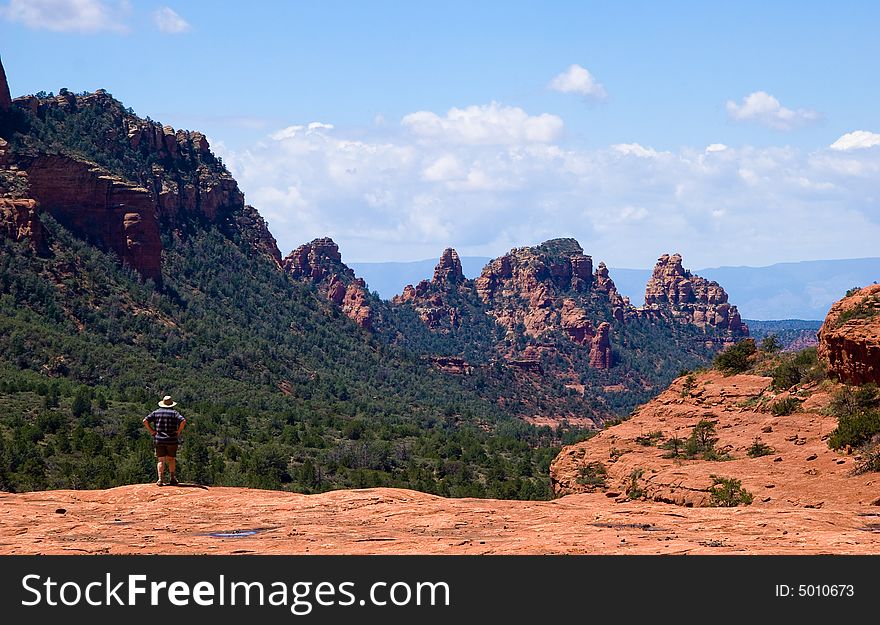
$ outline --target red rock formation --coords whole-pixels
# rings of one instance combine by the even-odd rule
[[[576,306],[575,301],[567,297],[563,302],[561,314],[561,323],[563,328],[571,339],[576,343],[583,345],[591,344],[595,333],[593,327],[584,310]]]
[[[344,313],[359,326],[364,329],[371,331],[374,329],[374,318],[373,311],[368,301],[365,281],[361,278],[357,278],[354,282],[350,283],[346,288],[341,306]]]
[[[819,343],[818,356],[828,365],[831,372],[844,382],[852,384],[862,384],[872,382],[880,384],[880,285],[874,284],[849,294],[832,306],[818,334]]]
[[[460,375],[466,375],[472,373],[473,368],[465,359],[460,357],[440,356],[433,356],[429,358],[432,365],[442,372]]]
[[[434,272],[433,283],[440,285],[453,285],[458,284],[464,281],[464,277],[460,260],[456,250],[447,247],[442,254]]]
[[[362,328],[372,330],[374,326],[374,311],[370,305],[365,282],[361,278],[356,278],[354,272],[342,262],[337,244],[331,238],[318,238],[307,244],[301,245],[284,258],[281,264],[284,270],[293,278],[299,281],[311,283],[330,301],[341,308],[346,315]]]
[[[596,334],[592,340],[591,344],[590,359],[590,366],[597,369],[608,369],[612,367],[613,361],[612,348],[610,338],[610,323],[603,322],[598,326]]]
[[[837,511],[868,505],[877,499],[876,473],[857,474],[854,470],[860,459],[828,448],[827,437],[837,426],[837,418],[824,412],[836,389],[807,384],[798,389],[798,410],[785,417],[774,416],[768,407],[789,393],[774,393],[770,377],[747,375],[725,376],[715,370],[679,378],[664,392],[638,409],[630,419],[603,430],[587,441],[564,447],[550,466],[551,482],[556,495],[584,492],[593,487],[581,471],[591,463],[601,463],[608,472],[599,491],[620,503],[635,500],[637,506],[655,502],[698,507],[712,504],[713,475],[741,480],[743,487],[754,496],[751,504],[740,511],[785,507],[791,510],[820,507]],[[730,456],[726,462],[684,457],[683,441],[689,438],[700,419],[714,423],[716,452]],[[750,457],[749,452],[757,439],[773,451],[762,457]],[[674,438],[679,440],[679,456],[674,455]]]
[[[615,284],[610,277],[609,272],[604,262],[600,262],[597,268],[594,278],[594,292],[603,294],[608,300],[610,304],[616,308],[620,308],[621,312],[615,316],[619,316],[622,322],[623,318],[622,312],[624,307],[628,307],[629,303],[628,299],[621,296],[618,292]]]
[[[9,88],[5,72],[2,64],[2,60],[0,60],[0,112],[8,110],[10,107],[12,102]]]
[[[412,305],[422,321],[431,331],[448,332],[459,326],[463,313],[457,307],[463,303],[458,297],[454,303],[452,295],[465,293],[471,290],[471,282],[466,280],[463,274],[460,259],[456,251],[449,247],[443,252],[435,269],[433,279],[420,281],[416,286],[407,285],[401,295],[391,298],[394,305]]]
[[[599,263],[596,272],[592,274],[592,260],[573,239],[559,239],[546,242],[536,247],[518,248],[488,264],[475,282],[476,290],[494,318],[512,334],[520,328],[534,341],[562,329],[573,342],[591,347],[591,365],[598,368],[611,367],[610,324],[603,322],[605,329],[598,332],[585,312],[597,303],[602,307],[612,309],[612,316],[621,324],[624,320],[624,311],[630,308],[627,300],[619,295],[604,263]]]
[[[284,268],[294,279],[301,279],[306,278],[314,282],[320,282],[333,276],[340,276],[354,280],[354,272],[342,263],[338,246],[331,238],[318,238],[293,250],[282,262]]]
[[[38,217],[36,200],[30,199],[12,199],[0,198],[0,231],[3,235],[16,241],[28,240],[32,248],[42,255],[48,251],[44,226]]]
[[[278,267],[281,267],[282,259],[276,240],[269,230],[266,221],[254,207],[249,205],[244,205],[243,209],[238,216],[237,220],[243,232],[254,248],[273,260]]]
[[[727,332],[732,336],[748,336],[748,328],[742,321],[737,308],[728,303],[728,295],[718,283],[707,280],[684,269],[682,265],[682,259],[679,254],[669,255],[665,254],[658,259],[651,278],[646,286],[644,311],[656,311],[667,314],[681,323],[689,323],[702,328],[710,327],[714,329]]]
[[[161,243],[155,204],[147,190],[127,182],[90,163],[63,156],[40,156],[33,160],[28,169],[30,192],[39,203],[42,210],[46,210],[78,236],[117,254],[122,261],[135,269],[146,278],[161,281]]]

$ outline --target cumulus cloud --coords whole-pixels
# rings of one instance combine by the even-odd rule
[[[759,265],[788,260],[875,255],[880,229],[880,202],[875,189],[880,173],[880,150],[803,150],[791,147],[703,146],[662,151],[635,142],[591,149],[573,149],[558,141],[534,141],[522,130],[506,134],[490,125],[491,131],[462,130],[454,115],[433,115],[426,131],[408,115],[398,124],[352,129],[305,122],[280,129],[249,149],[237,152],[218,150],[252,203],[266,216],[283,252],[317,236],[334,236],[346,260],[411,260],[435,257],[450,243],[465,255],[495,256],[511,248],[561,236],[574,236],[593,257],[617,266],[650,267],[662,252],[681,251],[690,267],[736,264]],[[513,110],[498,104],[461,109],[466,111]],[[541,117],[520,113],[518,119]]]
[[[763,91],[756,91],[743,98],[740,104],[730,100],[726,102],[726,109],[729,117],[736,121],[753,122],[777,130],[789,130],[816,122],[821,118],[819,112],[802,108],[794,110],[783,106],[777,98]]]
[[[606,91],[602,84],[598,82],[589,70],[577,64],[573,64],[564,72],[556,76],[550,83],[548,89],[562,93],[570,93],[579,94],[589,98],[600,99],[604,99],[607,95]]]
[[[163,6],[153,13],[154,22],[157,28],[162,32],[168,34],[181,34],[191,31],[191,24],[169,7]]]
[[[506,106],[493,102],[487,105],[450,109],[443,117],[429,111],[420,111],[406,115],[401,122],[402,126],[418,137],[431,141],[478,145],[499,145],[536,142],[543,143],[554,141],[561,134],[563,127],[563,120],[555,115],[545,113],[535,116],[529,115],[522,108]]]
[[[832,150],[843,151],[868,148],[880,145],[880,134],[862,130],[857,130],[843,135],[829,146]]]
[[[124,32],[128,30],[124,22],[129,10],[127,2],[114,3],[101,0],[10,0],[6,6],[0,7],[0,16],[9,21],[19,22],[32,29],[44,29],[59,32],[88,32],[109,31]]]

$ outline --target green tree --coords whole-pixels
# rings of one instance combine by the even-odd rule
[[[78,418],[83,416],[92,414],[92,405],[91,392],[89,388],[85,386],[80,386],[77,390],[71,406],[71,411],[74,417]]]

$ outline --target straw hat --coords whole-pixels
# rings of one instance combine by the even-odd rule
[[[169,408],[173,407],[178,404],[172,400],[171,396],[166,396],[158,403],[159,407],[165,408]]]

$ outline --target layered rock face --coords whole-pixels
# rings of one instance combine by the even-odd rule
[[[604,322],[599,325],[596,334],[591,343],[590,366],[599,369],[607,369],[611,367],[613,363],[610,333],[611,326],[608,322]]]
[[[718,283],[704,279],[683,268],[681,256],[664,254],[658,260],[654,268],[652,276],[646,286],[644,310],[668,314],[680,323],[688,323],[703,328],[707,327],[728,333],[731,337],[748,336],[748,329],[742,320],[737,308],[728,303],[728,295]]]
[[[818,334],[818,355],[828,366],[831,372],[844,382],[851,384],[880,383],[880,285],[874,284],[851,293],[832,306]]]
[[[452,248],[446,248],[442,254],[437,266],[435,268],[433,282],[439,285],[454,285],[459,284],[464,281],[464,277],[460,260],[458,253]]]
[[[0,60],[0,112],[8,110],[12,102],[5,71],[2,64],[2,60]]]
[[[278,267],[281,267],[282,257],[275,238],[271,233],[265,220],[255,207],[246,204],[236,220],[253,247],[264,255],[272,259]]]
[[[375,316],[368,297],[365,283],[362,278],[357,278],[352,270],[342,262],[338,246],[331,238],[320,238],[298,247],[282,260],[282,267],[291,277],[299,281],[313,284],[324,297],[341,308],[343,312],[359,326],[371,331],[374,326]]]
[[[123,262],[137,270],[143,276],[157,281],[161,280],[161,253],[162,249],[155,203],[148,190],[125,181],[92,164],[63,156],[44,156],[34,159],[28,168],[31,193],[43,209],[50,211],[55,218],[78,236],[118,255]]]
[[[460,325],[463,316],[458,303],[451,301],[454,293],[470,291],[473,285],[464,277],[459,256],[453,248],[446,248],[434,270],[433,280],[423,280],[415,286],[407,285],[402,294],[393,298],[392,303],[396,305],[411,304],[422,321],[431,331],[448,332]]]
[[[611,325],[603,321],[595,328],[586,310],[592,303],[611,310],[614,318],[622,322],[629,304],[617,291],[604,263],[600,263],[594,275],[592,260],[574,239],[557,239],[532,247],[517,248],[488,264],[475,282],[476,290],[491,316],[512,335],[521,329],[530,339],[539,340],[561,328],[574,343],[590,346],[590,364],[595,368],[603,369],[612,367]]]
[[[0,198],[0,231],[6,237],[16,241],[27,240],[35,251],[42,254],[47,252],[46,236],[43,224],[38,218],[36,201],[32,199],[12,199]]]
[[[234,179],[212,154],[207,140],[202,133],[178,130],[136,117],[103,89],[91,94],[77,95],[64,91],[57,96],[44,98],[29,96],[16,99],[12,104],[29,114],[34,127],[63,123],[76,125],[85,113],[90,123],[103,129],[93,137],[95,154],[111,161],[118,170],[115,174],[75,154],[41,153],[29,148],[18,153],[5,146],[0,155],[0,169],[25,177],[11,178],[15,184],[27,188],[16,192],[38,201],[34,218],[38,221],[40,211],[47,211],[78,236],[116,255],[146,278],[161,281],[161,228],[178,230],[193,220],[217,224],[225,231],[236,230],[252,243],[255,248],[280,266],[281,256],[265,222],[255,209],[245,206],[243,196]]]

